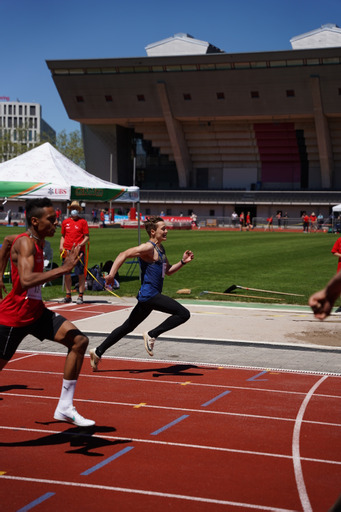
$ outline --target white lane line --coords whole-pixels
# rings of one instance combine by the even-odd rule
[[[26,359],[32,357],[39,355],[36,353],[31,353],[25,356],[18,357],[14,359],[12,359],[6,364],[9,364]],[[10,369],[15,371],[17,371],[14,369]]]
[[[292,451],[294,470],[297,487],[300,499],[304,512],[312,512],[312,508],[310,502],[307,492],[304,480],[301,462],[300,451],[300,433],[304,414],[308,404],[314,392],[327,377],[328,376],[324,376],[315,383],[307,394],[301,405],[295,421],[292,443]]]
[[[87,436],[112,441],[120,441],[159,445],[200,450],[233,453],[255,456],[268,457],[292,460],[292,455],[288,455],[268,452],[260,452],[249,450],[243,450],[231,448],[213,446],[182,443],[140,438],[103,435],[95,433]],[[0,426],[0,430],[30,433],[36,433],[50,435],[64,435],[67,437],[71,436],[72,432],[67,432],[44,429],[36,429],[20,427]],[[301,460],[317,463],[336,465],[341,465],[341,461],[337,461],[322,459],[318,459],[305,457],[301,457]],[[79,433],[75,433],[74,436],[79,436]]]
[[[154,409],[159,410],[187,412],[223,416],[234,416],[239,417],[274,421],[295,422],[296,418],[290,418],[274,416],[260,415],[223,411],[218,411],[203,409],[193,409],[181,407],[162,406],[160,405],[147,404],[142,407],[145,409]],[[75,402],[106,405],[112,406],[131,407],[135,407],[137,403],[116,402],[93,399],[88,399],[74,398]],[[7,391],[5,392],[0,392],[1,395],[24,398],[33,398],[41,400],[59,400],[59,397],[55,396],[49,396],[29,394],[12,393]],[[304,423],[317,425],[330,426],[340,428],[341,424],[308,420],[302,420]]]
[[[208,388],[236,389],[240,390],[264,392],[265,393],[274,393],[292,395],[301,395],[305,396],[306,392],[273,389],[265,388],[240,386],[213,384],[194,382],[191,381],[189,385],[194,386]],[[128,377],[124,377],[108,375],[104,375],[101,373],[94,373],[90,374],[81,374],[82,378],[93,378],[128,381],[139,382],[156,383],[155,379],[151,379]],[[6,368],[2,371],[9,371],[23,373],[36,373],[36,371],[23,369],[21,370],[13,368]],[[176,385],[182,384],[182,381],[170,381],[161,379],[157,379],[157,383]],[[341,399],[341,395],[316,394],[315,396],[324,398]],[[57,372],[39,371],[40,374],[55,375],[62,375],[62,372]],[[206,369],[203,367],[199,367],[197,368],[190,368],[191,371]],[[155,369],[150,369],[150,373],[155,373],[159,370]],[[136,369],[136,374],[140,373],[140,371]],[[19,358],[11,361],[21,360]],[[141,373],[146,373],[143,369]],[[58,354],[62,356],[66,354]],[[166,373],[164,375],[172,375]],[[186,376],[185,372],[182,376]]]
[[[93,490],[104,490],[124,493],[137,494],[172,499],[213,504],[239,507],[245,509],[252,509],[263,510],[273,512],[296,512],[292,510],[271,507],[246,503],[227,501],[195,496],[177,494],[165,493],[140,489],[136,489],[120,487],[99,485],[76,482],[63,481],[12,476],[8,475],[1,475],[0,479],[4,479],[31,482],[52,485],[57,485],[81,488],[85,488]]]

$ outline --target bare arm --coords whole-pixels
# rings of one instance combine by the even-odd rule
[[[63,266],[44,272],[34,272],[34,266],[35,244],[33,240],[27,237],[22,237],[16,241],[11,250],[12,260],[17,267],[21,286],[25,289],[40,285],[69,273],[76,264],[78,260],[79,252],[79,247],[74,247],[70,250]]]
[[[317,292],[312,295],[309,299],[309,304],[313,311],[316,318],[323,320],[330,315],[333,306],[335,302],[340,295],[341,291],[341,272],[339,272],[331,279],[324,289]]]
[[[166,275],[172,275],[185,265],[193,260],[194,256],[193,252],[189,250],[186,250],[183,255],[182,259],[178,262],[172,265],[169,264],[168,259],[167,262],[168,266],[166,271]]]
[[[106,284],[111,284],[114,282],[114,278],[119,269],[122,265],[127,259],[140,257],[145,260],[151,262],[153,261],[154,249],[153,245],[149,243],[143,243],[141,245],[127,249],[126,251],[119,253],[114,262],[109,273],[105,278]]]

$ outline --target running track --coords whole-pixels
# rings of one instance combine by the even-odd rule
[[[57,354],[19,352],[1,373],[0,394],[2,413],[0,422],[1,472],[0,500],[2,512],[91,511],[133,511],[166,510],[205,512],[225,510],[327,511],[341,492],[341,376],[247,369],[143,360],[104,359],[98,373],[92,373],[87,360],[77,387],[75,404],[81,413],[96,420],[97,425],[90,432],[53,420],[53,412],[58,399],[65,356]]]

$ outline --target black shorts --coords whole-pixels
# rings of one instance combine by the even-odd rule
[[[28,335],[32,335],[42,341],[46,339],[53,341],[55,340],[55,336],[60,327],[67,320],[64,317],[46,308],[45,308],[41,317],[34,323],[24,327],[13,327],[0,325],[0,358],[9,361],[13,356],[22,340]]]

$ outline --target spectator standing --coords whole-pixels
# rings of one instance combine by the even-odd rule
[[[231,220],[232,226],[234,228],[236,228],[237,225],[238,215],[234,210],[231,216]]]
[[[319,213],[317,217],[318,229],[318,230],[322,230],[324,222],[324,217],[322,213]]]
[[[79,294],[76,303],[78,304],[82,304],[85,287],[85,253],[86,245],[89,240],[89,230],[87,221],[79,216],[82,209],[78,201],[74,201],[67,207],[70,211],[70,217],[64,219],[61,229],[60,252],[64,263],[66,258],[73,246],[80,247],[79,259],[74,269],[74,273],[78,276],[79,284]],[[62,302],[67,303],[72,303],[71,294],[72,280],[70,272],[65,275],[65,282],[66,296]]]
[[[303,227],[303,232],[309,233],[309,225],[310,219],[306,212],[305,211],[302,215]]]
[[[249,211],[248,210],[246,217],[246,230],[248,231],[253,228],[251,221],[251,215]]]
[[[286,211],[283,216],[283,223],[284,229],[287,229],[288,227],[288,214]]]
[[[240,231],[242,231],[244,226],[245,216],[244,217],[244,212],[241,212],[239,216]]]
[[[282,213],[281,211],[277,211],[276,217],[277,219],[278,229],[281,229],[282,225]]]
[[[314,212],[312,212],[309,219],[310,223],[310,227],[312,233],[312,231],[316,232],[317,230],[317,217]]]

